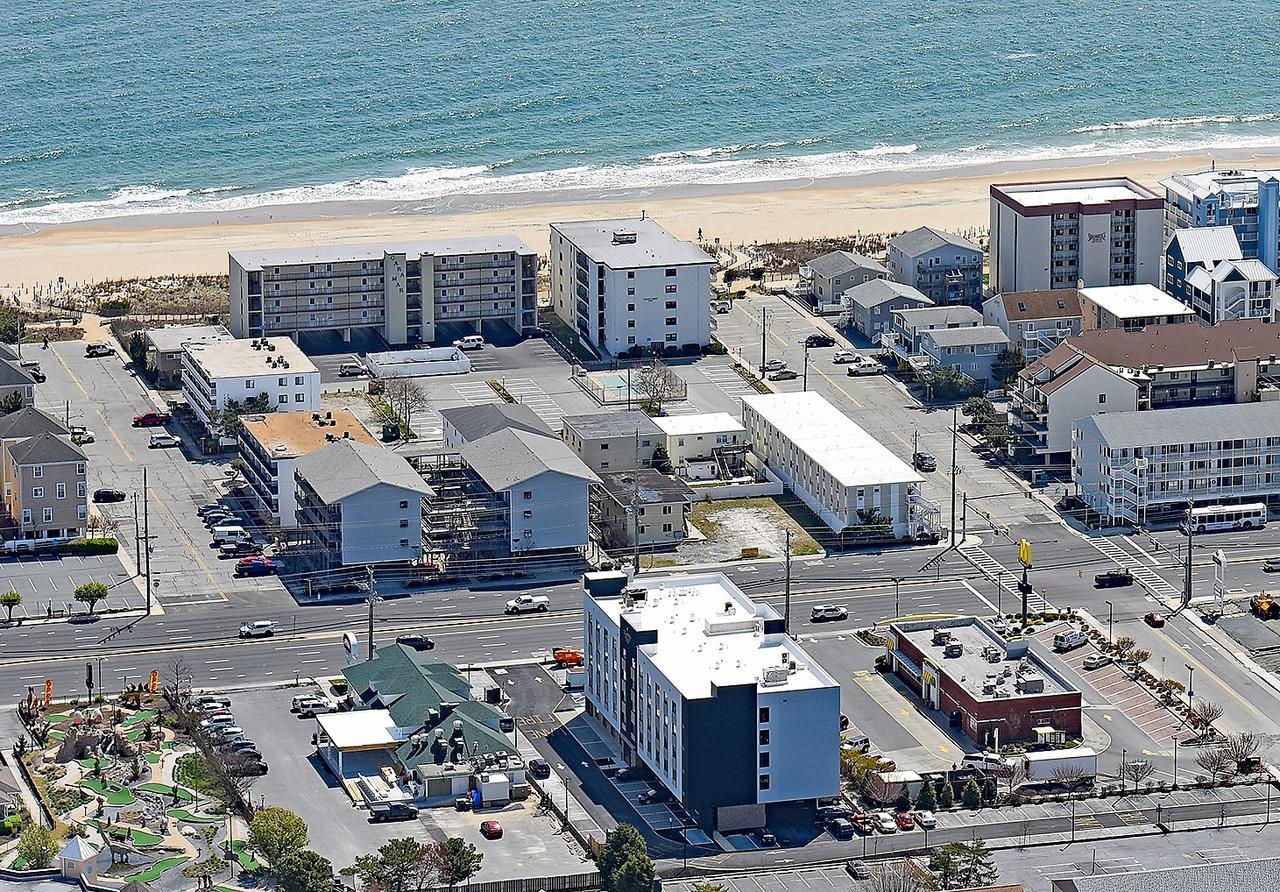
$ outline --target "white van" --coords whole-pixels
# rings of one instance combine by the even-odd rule
[[[225,525],[212,528],[213,544],[217,546],[239,543],[252,544],[252,538],[242,526],[238,525]]]
[[[485,341],[481,335],[467,335],[460,339],[454,341],[453,346],[464,351],[481,349],[485,346]]]
[[[1075,629],[1065,631],[1055,634],[1053,641],[1053,647],[1055,651],[1062,652],[1066,652],[1083,645],[1088,641],[1087,637],[1082,631]]]
[[[363,365],[358,362],[350,361],[341,363],[338,373],[340,377],[352,377],[364,375],[366,371]]]

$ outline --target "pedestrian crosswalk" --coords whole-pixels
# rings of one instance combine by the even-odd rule
[[[1087,541],[1096,549],[1120,567],[1129,569],[1135,579],[1146,589],[1161,600],[1180,599],[1182,593],[1174,586],[1158,574],[1149,566],[1107,538],[1088,538]]]
[[[724,365],[715,365],[698,369],[707,380],[735,399],[755,394],[755,390],[730,366]]]
[[[1017,597],[1022,598],[1017,586],[1019,574],[1007,568],[977,545],[960,545],[957,549],[963,557],[990,579],[997,582],[1000,587]],[[1029,611],[1040,612],[1052,609],[1052,605],[1040,594],[1034,590],[1026,597]]]

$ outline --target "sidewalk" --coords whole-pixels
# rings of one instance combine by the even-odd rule
[[[575,796],[571,795],[562,777],[553,767],[549,776],[543,779],[531,779],[531,783],[535,785],[541,793],[545,804],[568,825],[570,830],[587,852],[591,852],[590,839],[594,838],[603,844],[606,833],[592,816],[590,810]],[[519,735],[518,752],[527,765],[530,760],[542,757],[525,735]],[[569,815],[566,820],[566,808]]]

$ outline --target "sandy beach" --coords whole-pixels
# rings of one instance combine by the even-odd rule
[[[1175,171],[1189,171],[1209,166],[1210,158],[1188,156],[1156,159],[1120,159],[1077,166],[1068,160],[1052,167],[936,173],[894,182],[872,177],[860,182],[824,180],[795,183],[746,184],[733,188],[685,188],[680,195],[619,198],[615,200],[574,200],[561,196],[517,197],[523,203],[487,208],[481,198],[471,200],[469,209],[433,209],[427,212],[393,206],[371,207],[366,203],[261,208],[237,220],[194,219],[172,216],[136,217],[52,226],[30,233],[12,232],[0,237],[0,289],[50,283],[60,276],[70,283],[149,275],[226,273],[226,252],[239,248],[261,248],[314,243],[340,243],[513,232],[545,252],[549,221],[638,216],[642,209],[680,237],[693,238],[701,227],[704,237],[734,244],[869,232],[899,231],[926,224],[956,231],[988,226],[988,187],[992,183],[1126,175],[1159,192],[1158,181]],[[1280,158],[1249,158],[1257,166],[1280,166]]]

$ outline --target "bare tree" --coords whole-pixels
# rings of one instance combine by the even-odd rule
[[[1006,784],[1006,795],[1012,796],[1016,788],[1028,780],[1028,773],[1025,762],[1018,760],[1006,763],[1006,767],[995,772],[996,775],[1004,780]]]
[[[1207,700],[1201,700],[1188,709],[1187,722],[1201,737],[1208,736],[1213,731],[1213,725],[1223,714],[1223,708]]]
[[[873,892],[921,892],[926,888],[919,874],[912,868],[907,860],[904,859],[885,864],[879,864],[872,868],[866,887]]]
[[[190,696],[192,687],[193,675],[189,665],[179,656],[171,660],[162,678],[162,694],[169,703],[176,708]]]
[[[1253,757],[1259,748],[1260,742],[1257,735],[1250,730],[1227,735],[1222,743],[1222,750],[1237,764],[1245,761]]]
[[[1220,774],[1226,773],[1233,766],[1233,761],[1228,753],[1222,747],[1200,751],[1195,758],[1196,764],[1210,775],[1211,782],[1216,783]]]
[[[1075,790],[1082,786],[1086,777],[1084,770],[1078,766],[1072,765],[1063,765],[1054,770],[1051,776],[1053,783],[1071,791]]]
[[[632,377],[632,386],[646,402],[650,403],[656,412],[660,412],[664,403],[680,395],[682,381],[667,365],[656,361],[637,370]]]
[[[1150,652],[1146,650],[1136,649],[1129,651],[1126,660],[1136,667],[1150,658]]]
[[[1148,761],[1142,760],[1134,760],[1127,763],[1123,769],[1123,777],[1133,782],[1134,791],[1138,792],[1142,783],[1154,773],[1154,765]]]
[[[415,413],[425,408],[428,403],[427,394],[418,382],[409,378],[392,378],[387,381],[384,392],[387,402],[402,421],[406,429],[410,429],[411,421]]]

